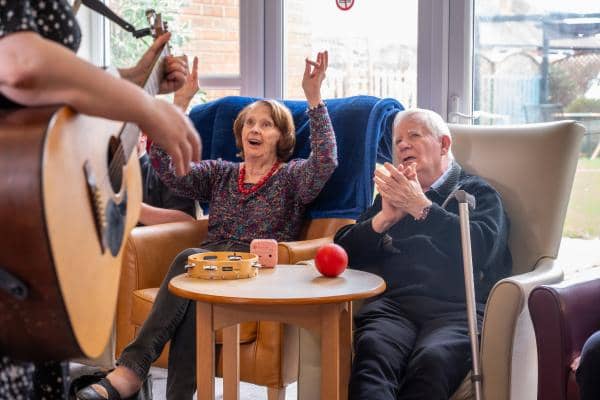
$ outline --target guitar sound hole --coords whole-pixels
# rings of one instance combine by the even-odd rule
[[[121,247],[125,234],[125,224],[127,212],[127,191],[125,190],[123,194],[123,200],[120,204],[116,204],[112,199],[107,202],[106,207],[106,218],[107,226],[105,236],[106,243],[112,255],[116,257]]]
[[[123,148],[120,139],[112,137],[109,143],[108,160],[107,159],[108,167],[108,174],[112,189],[115,193],[119,192],[122,186],[123,174],[123,168],[126,163],[126,160]]]

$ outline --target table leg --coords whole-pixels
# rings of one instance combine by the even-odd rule
[[[340,400],[340,337],[340,304],[328,304],[321,306],[321,327],[320,331],[321,337],[321,399],[334,400]]]
[[[215,335],[213,323],[213,305],[196,301],[196,323],[197,327],[196,350],[196,360],[197,400],[215,400]]]
[[[222,348],[223,354],[223,400],[239,400],[240,396],[239,384],[240,378],[239,355],[239,323],[228,327],[223,328],[223,344]]]
[[[348,398],[349,379],[351,367],[352,349],[352,302],[350,301],[345,304],[347,306],[341,311],[340,322],[340,399],[345,400]]]

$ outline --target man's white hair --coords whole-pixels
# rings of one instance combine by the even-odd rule
[[[393,122],[393,131],[395,135],[397,126],[405,119],[413,119],[417,120],[432,134],[439,138],[443,136],[451,136],[450,131],[446,123],[439,114],[433,111],[419,108],[412,108],[397,113]]]
[[[439,139],[443,136],[451,137],[450,131],[446,123],[439,114],[430,110],[417,108],[413,108],[398,112],[395,117],[393,123],[393,135],[395,136],[397,127],[404,119],[411,119],[418,120],[428,131],[430,133]],[[395,145],[392,157],[394,165],[398,164],[396,147]],[[451,160],[455,159],[450,148],[446,156]]]

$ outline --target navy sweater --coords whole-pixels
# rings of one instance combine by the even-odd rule
[[[470,211],[470,224],[476,298],[480,304],[485,302],[492,287],[498,280],[508,276],[512,268],[512,260],[508,247],[509,222],[503,207],[500,196],[495,189],[480,177],[466,174],[455,161],[445,181],[439,188],[429,190],[425,194],[433,203],[426,220],[416,222],[413,217],[408,215],[382,234],[372,231],[371,219],[381,210],[381,197],[377,196],[372,207],[362,214],[356,224],[343,227],[337,232],[334,241],[348,251],[350,268],[366,270],[378,274],[386,281],[387,287],[384,296],[396,297],[403,296],[426,296],[454,302],[465,302],[465,295],[458,204],[456,200],[450,200],[444,209],[441,206],[454,189],[461,188],[476,197],[476,209]]]

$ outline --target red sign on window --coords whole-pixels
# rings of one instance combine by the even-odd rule
[[[339,9],[343,11],[346,11],[350,9],[354,4],[354,0],[336,0],[336,4]]]

